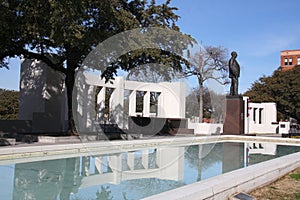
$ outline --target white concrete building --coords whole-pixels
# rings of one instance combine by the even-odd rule
[[[149,83],[124,80],[122,77],[116,77],[115,80],[105,83],[105,80],[101,79],[100,77],[90,73],[86,73],[78,72],[76,79],[76,84],[74,90],[76,90],[76,98],[73,97],[76,101],[77,108],[75,109],[75,113],[78,125],[79,131],[88,132],[92,132],[96,130],[99,123],[106,123],[117,124],[119,128],[124,129],[128,128],[128,116],[134,116],[181,119],[185,118],[185,106],[185,83],[181,82],[169,83],[170,82],[154,83]],[[140,107],[138,109],[138,97]],[[110,91],[108,97],[108,91]],[[157,127],[158,129],[163,127]],[[95,101],[95,96],[97,97]]]
[[[66,91],[64,84],[64,75],[55,71],[42,62],[37,60],[23,59],[21,64],[20,81],[19,109],[18,118],[19,120],[32,122],[32,132],[59,132],[68,130],[67,121],[68,120],[67,113]]]
[[[124,80],[122,77],[116,77],[116,79],[107,83],[98,76],[92,73],[84,73],[79,71],[76,76],[74,92],[73,98],[74,114],[79,131],[88,132],[100,131],[98,124],[116,124],[120,129],[128,129],[128,118],[135,116],[164,118],[181,119],[185,119],[185,111],[186,85],[182,82],[174,82],[150,83]],[[66,96],[64,82],[64,76],[48,67],[40,61],[32,60],[23,60],[21,65],[20,94],[19,120],[28,121],[32,122],[32,132],[59,132],[67,130],[67,112]],[[255,134],[278,133],[277,112],[276,103],[250,103],[248,97],[243,97],[245,104],[245,134]],[[187,128],[194,130],[195,134],[221,134],[223,131],[223,124],[191,123],[189,120]],[[157,127],[158,130],[162,129],[163,123],[161,127]]]
[[[98,131],[97,125],[102,123],[117,124],[120,129],[128,128],[128,116],[134,116],[181,119],[185,118],[185,83],[181,82],[175,82],[149,83],[132,81],[128,81],[121,77],[116,77],[116,79],[107,83],[98,76],[92,73],[83,73],[79,71],[76,76],[73,99],[74,114],[78,127],[79,131],[89,132]],[[67,131],[67,113],[66,92],[64,82],[64,76],[48,67],[40,61],[24,59],[21,66],[19,120],[32,122],[32,132],[56,132]],[[157,127],[158,129],[163,127]]]
[[[274,133],[278,133],[277,112],[276,103],[253,103],[249,102],[247,110],[245,110],[245,134],[251,133],[260,134]]]

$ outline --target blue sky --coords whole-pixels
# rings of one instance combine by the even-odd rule
[[[237,51],[239,55],[237,59],[241,66],[240,88],[239,91],[244,92],[249,88],[253,82],[263,75],[271,75],[273,71],[279,67],[280,55],[280,50],[296,49],[300,49],[300,0],[202,0],[173,0],[172,5],[178,7],[177,14],[181,16],[178,22],[182,32],[192,35],[198,41],[202,41],[203,45],[222,46],[226,48],[230,51]],[[0,69],[0,88],[4,88],[18,90],[19,86],[19,61],[11,60],[10,70]]]
[[[238,55],[237,59],[240,64],[241,68],[240,87],[239,91],[244,92],[249,88],[253,82],[263,75],[271,75],[273,71],[280,66],[280,50],[300,49],[300,0],[204,0],[173,0],[172,5],[180,9],[177,12],[181,17],[178,24],[182,32],[192,35],[198,42],[202,41],[203,45],[223,46],[230,51],[237,51]]]

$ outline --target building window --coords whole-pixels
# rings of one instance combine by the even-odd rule
[[[136,112],[140,114],[143,113],[144,105],[144,97],[146,93],[145,91],[136,91]]]
[[[255,124],[256,122],[256,112],[257,108],[254,108],[253,111],[253,120]]]
[[[155,116],[158,116],[158,99],[160,95],[160,93],[158,92],[150,92],[150,112],[151,114],[155,114]]]
[[[263,115],[262,117],[263,112],[263,108],[260,108],[259,111],[259,124],[262,124],[262,119]]]
[[[298,57],[297,61],[297,65],[300,65],[300,57]]]
[[[284,64],[285,66],[288,65],[288,59],[286,57],[284,60]]]
[[[292,58],[289,58],[289,65],[292,65]]]

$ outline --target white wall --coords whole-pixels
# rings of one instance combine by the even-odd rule
[[[277,111],[276,104],[274,103],[249,103],[250,110],[249,111],[249,116],[245,116],[245,120],[248,121],[249,126],[248,130],[249,131],[245,133],[262,133],[260,134],[269,133],[276,133],[278,126],[279,125],[275,123],[277,122]],[[274,123],[276,124],[272,124],[273,123]]]
[[[279,122],[279,133],[282,134],[288,134],[290,129],[290,124],[292,123],[288,122]]]
[[[94,98],[97,85],[103,88],[97,96],[97,103],[102,108],[105,101],[105,97],[103,89],[108,88],[115,88],[111,96],[109,104],[110,109],[110,113],[113,119],[113,123],[118,125],[121,129],[127,127],[124,115],[135,116],[141,115],[144,117],[149,117],[154,115],[150,111],[150,92],[156,92],[160,93],[158,100],[158,106],[157,117],[166,118],[185,118],[185,83],[181,82],[169,83],[170,82],[154,83],[150,83],[124,80],[122,77],[117,77],[111,82],[106,83],[100,77],[90,73],[77,72],[76,85],[75,89],[77,94],[75,105],[78,105],[75,114],[77,115],[79,131],[95,131],[95,126],[98,122],[97,116],[101,116],[94,112],[95,109]],[[146,92],[144,96],[144,107],[142,113],[136,113],[136,91],[142,91]],[[124,113],[124,98],[125,90],[131,91],[129,98],[129,113]]]
[[[18,120],[32,120],[32,132],[59,132],[67,130],[67,126],[66,122],[67,118],[67,109],[66,96],[64,82],[64,75],[60,73],[55,71],[42,62],[35,60],[23,59],[21,65],[20,84],[19,107]]]
[[[219,124],[205,123],[193,123],[189,118],[188,120],[188,129],[194,129],[194,134],[197,135],[206,135],[215,134],[219,134],[223,133],[223,124]]]

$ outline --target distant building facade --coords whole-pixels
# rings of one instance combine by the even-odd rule
[[[243,98],[245,105],[244,103],[245,109],[245,134],[262,134],[271,133],[273,134],[278,133],[277,110],[276,103],[271,102],[257,103],[250,102],[250,101],[249,97],[244,96]]]
[[[285,50],[281,51],[281,64],[280,64],[282,71],[286,71],[291,69],[295,67],[296,65],[300,65],[300,49],[298,50]]]

